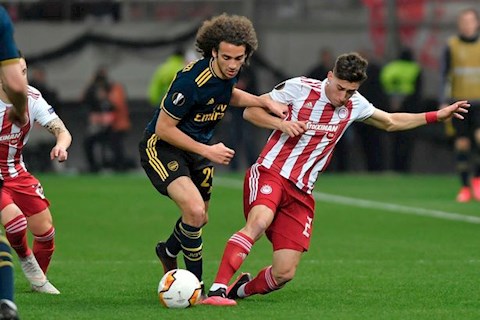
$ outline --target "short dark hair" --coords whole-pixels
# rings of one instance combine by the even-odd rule
[[[337,78],[351,82],[357,82],[361,83],[367,79],[367,74],[366,72],[368,64],[368,61],[359,54],[355,52],[339,55],[336,60],[333,72]]]
[[[218,51],[219,46],[222,41],[238,46],[245,45],[246,49],[246,62],[258,46],[258,40],[252,22],[247,18],[243,16],[233,15],[228,15],[224,13],[209,20],[204,21],[202,25],[199,29],[196,36],[196,44],[197,51],[201,53],[203,57],[208,58],[212,57],[212,48]]]

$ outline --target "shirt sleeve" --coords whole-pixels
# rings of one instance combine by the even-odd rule
[[[35,89],[35,93],[38,94],[36,97],[29,97],[29,108],[31,108],[34,119],[36,121],[41,125],[44,126],[49,122],[59,117],[58,116],[55,111],[53,107],[46,102],[46,101],[41,95],[39,91]]]
[[[193,80],[188,77],[184,77],[180,76],[172,84],[166,95],[164,100],[162,102],[161,107],[168,115],[177,120],[181,120],[190,110],[197,102],[197,96],[196,91],[197,85]]]
[[[273,90],[269,93],[270,97],[274,100],[288,105],[293,103],[296,98],[300,95],[301,91],[301,84],[298,80],[298,78],[293,78],[295,79],[290,79],[280,83],[275,86]]]
[[[355,98],[359,99],[359,112],[357,117],[355,121],[363,121],[367,119],[372,116],[375,110],[375,108],[372,103],[370,103],[367,99],[357,92],[356,95],[358,96]]]

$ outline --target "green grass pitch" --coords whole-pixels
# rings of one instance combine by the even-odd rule
[[[56,250],[49,272],[49,279],[63,294],[54,296],[32,293],[16,261],[16,299],[22,319],[48,320],[105,319],[321,319],[480,319],[480,202],[458,204],[453,200],[458,186],[457,178],[448,176],[342,175],[323,175],[318,181],[316,190],[318,198],[311,247],[303,257],[294,280],[281,290],[265,296],[254,296],[239,302],[237,307],[224,308],[199,306],[183,310],[171,310],[161,307],[155,292],[163,271],[153,251],[156,241],[167,238],[179,213],[172,201],[158,195],[144,175],[66,177],[45,175],[39,177],[50,200],[56,228]],[[241,176],[217,176],[210,208],[210,222],[204,229],[204,279],[208,288],[213,280],[226,240],[243,225]],[[263,267],[271,263],[271,246],[265,239],[260,239],[240,270],[255,274]]]

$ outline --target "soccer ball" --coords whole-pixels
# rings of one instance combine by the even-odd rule
[[[174,269],[165,274],[160,281],[158,288],[159,301],[167,308],[186,308],[194,305],[199,300],[201,293],[201,286],[199,281],[195,275],[188,270],[180,269]]]

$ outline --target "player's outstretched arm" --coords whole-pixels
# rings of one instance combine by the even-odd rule
[[[72,137],[70,133],[60,118],[56,118],[47,123],[44,127],[52,134],[56,137],[56,142],[55,146],[51,149],[50,156],[51,160],[57,158],[59,162],[67,161],[68,157],[68,152],[67,150],[70,146],[72,141]]]
[[[284,133],[288,134],[290,137],[294,137],[304,133],[307,128],[305,121],[290,121],[284,120],[276,116],[269,113],[264,109],[259,107],[250,107],[245,109],[243,115],[244,119],[250,122],[259,127],[270,129],[280,130]]]
[[[288,113],[288,106],[284,104],[278,102],[271,99],[265,94],[260,97],[249,93],[244,91],[237,88],[234,88],[230,102],[231,106],[246,107],[260,107],[265,109],[276,115],[281,118],[284,118]]]
[[[464,119],[464,114],[468,113],[468,109],[470,106],[467,101],[458,101],[440,110],[423,113],[389,113],[379,109],[376,109],[370,118],[366,119],[364,122],[368,124],[387,131],[399,131],[412,129],[426,124],[445,121],[454,117],[458,119]]]

